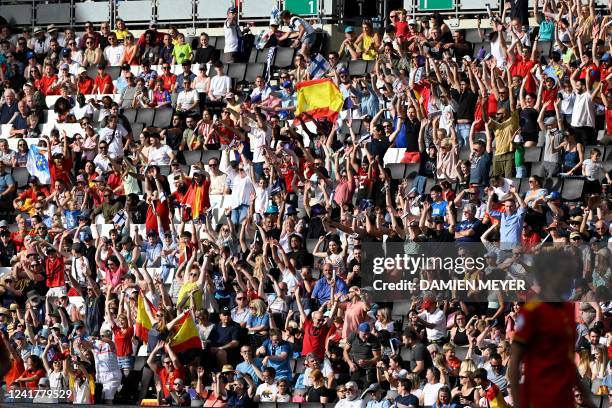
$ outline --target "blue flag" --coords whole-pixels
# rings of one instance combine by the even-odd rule
[[[26,166],[31,176],[37,177],[40,183],[44,185],[50,184],[51,179],[47,157],[41,153],[39,147],[35,145],[30,145],[29,149]]]

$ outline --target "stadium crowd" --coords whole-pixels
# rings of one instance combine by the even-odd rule
[[[20,402],[33,395],[23,390],[68,390],[73,403],[162,403],[175,406],[246,407],[265,402],[327,403],[342,408],[435,407],[520,407],[518,389],[542,407],[556,398],[560,407],[588,407],[607,399],[612,382],[612,290],[610,138],[612,134],[612,18],[596,11],[593,1],[535,0],[533,9],[517,0],[477,22],[478,44],[466,41],[466,30],[452,29],[438,13],[414,20],[405,10],[391,10],[381,28],[364,19],[360,27],[346,26],[340,48],[318,58],[320,32],[306,20],[283,10],[257,38],[238,24],[236,8],[229,8],[222,50],[214,47],[206,32],[191,40],[173,26],[166,33],[153,24],[137,39],[119,18],[115,26],[86,24],[84,33],[52,26],[20,32],[6,24],[0,28],[0,76],[2,80],[0,162],[0,361],[5,401]],[[572,256],[570,320],[532,318],[549,306],[493,291],[460,298],[444,293],[407,296],[401,301],[385,302],[364,285],[372,271],[362,269],[368,246],[402,241],[408,250],[422,243],[446,243],[460,252],[471,245],[483,245],[486,268],[467,270],[460,280],[511,279],[538,273],[531,258],[549,247]],[[335,82],[345,102],[339,112],[296,114],[300,84],[317,77]],[[295,54],[287,67],[270,66],[252,78],[230,76],[230,69],[258,65],[249,56],[268,53],[270,48]],[[525,374],[553,378],[552,382],[520,381],[522,367]],[[560,361],[568,356],[578,369],[579,383]],[[60,402],[54,395],[35,402]],[[424,280],[434,271],[420,271]]]

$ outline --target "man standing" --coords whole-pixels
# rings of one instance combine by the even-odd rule
[[[100,141],[105,141],[108,145],[108,154],[111,159],[115,159],[124,155],[123,151],[124,139],[128,134],[127,130],[122,125],[118,124],[118,118],[115,114],[108,117],[106,126],[100,130]]]
[[[359,325],[357,333],[351,333],[346,340],[346,344],[344,348],[344,360],[349,366],[352,380],[365,384],[376,382],[376,365],[381,356],[381,347],[377,338],[369,332],[371,329],[369,324],[364,322]]]
[[[505,211],[501,214],[500,229],[500,241],[502,245],[502,249],[509,249],[520,244],[521,240],[521,234],[523,226],[523,221],[527,212],[527,205],[517,192],[514,186],[510,188],[510,194],[503,198]],[[487,211],[492,212],[492,199],[493,193],[490,189],[487,205]],[[519,206],[517,209],[517,202]]]
[[[444,312],[438,307],[437,302],[433,299],[426,297],[422,304],[422,311],[418,316],[419,322],[425,326],[428,340],[429,342],[437,344],[441,346],[446,342],[446,318]]]
[[[230,7],[227,11],[227,18],[224,24],[225,45],[224,48],[225,58],[226,62],[232,63],[239,62],[241,57],[241,53],[242,33],[237,21],[237,15],[238,11],[236,7]]]

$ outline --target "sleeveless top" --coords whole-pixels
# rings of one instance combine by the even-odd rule
[[[469,340],[465,328],[462,332],[458,329],[455,334],[451,341],[454,345],[459,346],[464,346],[469,345]]]
[[[574,166],[576,166],[579,160],[578,150],[572,151],[565,151],[564,149],[563,154],[563,171],[567,171],[571,170]]]
[[[377,56],[378,55],[376,50],[374,49],[369,49],[369,47],[374,45],[374,36],[369,36],[364,34],[363,37],[363,42],[362,46],[363,48],[362,59],[365,60],[375,60]]]

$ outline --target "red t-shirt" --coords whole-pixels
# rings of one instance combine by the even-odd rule
[[[293,193],[294,191],[292,186],[292,182],[295,174],[295,171],[291,168],[292,164],[287,162],[283,162],[280,166],[280,172],[283,178],[284,178],[286,189],[288,193]]]
[[[558,95],[558,89],[559,88],[555,87],[551,89],[544,88],[542,92],[542,97],[541,106],[545,107],[546,111],[554,111],[555,109],[554,103],[556,102],[556,99]],[[552,104],[547,106],[546,103],[550,101],[553,103]]]
[[[174,383],[175,379],[179,378],[185,381],[185,371],[183,367],[177,368],[170,372],[164,367],[157,367],[156,374],[160,377],[160,381],[162,385],[162,389],[165,397],[169,396],[170,391],[174,391]]]
[[[48,257],[45,260],[45,268],[47,277],[46,282],[47,287],[51,288],[65,286],[65,263],[62,257],[56,256],[54,258]]]
[[[110,172],[107,181],[108,188],[109,187],[114,190],[123,185],[123,181],[121,177],[122,176],[115,172]],[[123,191],[118,193],[120,195],[124,195]]]
[[[87,94],[91,94],[93,93],[94,81],[90,78],[88,77],[84,80],[79,79],[78,83],[77,84],[79,92],[79,93],[87,95]]]
[[[5,376],[4,380],[8,387],[13,383],[15,379],[19,378],[25,370],[24,364],[21,358],[17,358],[11,362],[11,367]]]
[[[51,85],[57,80],[57,76],[55,75],[49,76],[43,75],[39,80],[35,81],[35,85],[40,91],[42,93],[45,95],[53,95],[58,94],[54,91],[50,90]]]
[[[132,339],[134,335],[133,327],[129,327],[125,329],[121,329],[121,328],[115,325],[112,329],[114,335],[114,339],[116,347],[116,353],[118,357],[124,357],[129,356],[133,353],[132,346]]]
[[[70,185],[71,183],[69,175],[70,171],[72,167],[72,159],[68,158],[63,158],[63,169],[58,169],[55,164],[54,160],[49,160],[49,170],[51,177],[51,186],[55,186],[55,181],[59,179],[63,180],[66,185]]]
[[[159,76],[163,81],[163,88],[168,91],[171,91],[172,86],[176,83],[177,77],[175,74],[162,74],[163,75]]]
[[[23,236],[19,231],[14,231],[16,232],[11,232],[11,241],[15,246],[16,249],[19,253],[23,248],[24,239],[28,234],[27,230]]]
[[[531,69],[535,66],[536,62],[531,59],[525,61],[521,55],[517,56],[513,64],[510,68],[510,72],[512,76],[519,76],[522,78],[529,76],[525,85],[525,91],[528,93],[535,93],[537,90],[535,81],[530,73]]]
[[[304,333],[303,337],[302,356],[306,356],[310,353],[314,353],[319,359],[323,359],[325,351],[325,341],[330,330],[330,326],[326,324],[322,325],[319,329],[315,328],[311,318],[307,318],[304,323],[303,328]]]
[[[30,389],[37,389],[38,387],[38,382],[40,378],[46,377],[46,372],[42,369],[36,370],[36,371],[28,369],[24,373],[26,377],[30,377],[35,376],[35,380],[31,381],[25,383],[25,386]]]
[[[407,21],[399,21],[394,24],[396,29],[396,36],[403,40],[406,40],[409,32],[409,28],[408,23]]]
[[[572,391],[576,383],[576,367],[574,362],[575,332],[574,305],[569,302],[554,304],[533,300],[526,303],[519,312],[517,319],[513,341],[524,345],[524,366],[525,380],[522,385],[521,406],[542,407],[575,408]]]
[[[102,94],[107,94],[112,93],[113,89],[112,78],[106,73],[102,76],[98,75],[95,79],[94,84],[94,92]]]
[[[169,231],[169,222],[170,222],[168,206],[166,200],[163,201],[157,200],[155,201],[156,211],[159,215],[162,223],[163,231]],[[153,212],[151,206],[149,206],[147,212],[145,225],[146,227],[146,231],[158,231],[158,227],[156,215]]]

